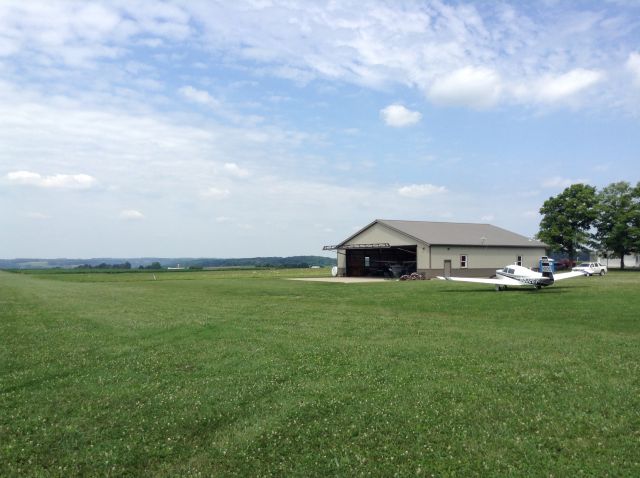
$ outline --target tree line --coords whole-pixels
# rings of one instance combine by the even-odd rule
[[[101,269],[99,270],[107,269],[128,270],[132,268],[132,266],[130,262],[127,261],[123,263],[118,263],[112,264],[103,262],[97,265],[92,265],[87,263],[80,265],[75,268],[80,269]]]
[[[542,217],[537,238],[550,246],[553,250],[567,254],[571,259],[575,259],[579,250],[595,250],[621,258],[621,268],[624,268],[624,255],[640,252],[640,181],[635,187],[624,180],[607,186],[598,191],[595,187],[584,184],[574,184],[568,187],[560,194],[545,201],[540,209]]]
[[[103,262],[97,265],[92,265],[87,263],[80,265],[75,268],[80,269],[107,269],[124,270],[128,270],[132,269],[132,264],[128,261],[122,263],[114,263],[112,264]],[[155,261],[148,265],[139,265],[137,269],[140,270],[159,270],[163,269],[163,268],[160,262]]]

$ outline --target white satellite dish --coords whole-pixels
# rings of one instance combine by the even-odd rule
[[[338,273],[338,268],[337,266],[333,266],[331,270],[331,275],[334,277],[336,277]]]

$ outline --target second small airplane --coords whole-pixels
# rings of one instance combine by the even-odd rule
[[[554,274],[550,262],[541,260],[541,272],[534,271],[525,267],[517,265],[508,265],[501,269],[496,270],[496,278],[448,277],[437,276],[437,278],[443,280],[465,282],[488,284],[494,285],[497,291],[505,290],[508,287],[531,286],[537,289],[550,286],[557,281],[587,275],[581,271],[576,271]]]

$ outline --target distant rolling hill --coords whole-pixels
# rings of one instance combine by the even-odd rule
[[[58,258],[54,259],[30,258],[0,259],[0,269],[35,269],[58,268],[77,268],[83,266],[94,268],[101,266],[107,268],[129,264],[126,268],[137,269],[143,267],[149,267],[155,263],[159,263],[163,268],[176,266],[196,268],[211,267],[274,267],[303,268],[315,266],[328,267],[335,265],[335,259],[322,256],[291,256],[287,257],[264,257],[242,258],[162,258],[154,257],[132,258],[101,258],[79,259]]]

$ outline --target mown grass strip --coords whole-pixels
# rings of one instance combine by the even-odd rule
[[[183,279],[137,280],[141,275],[111,274],[108,281],[65,275],[0,274],[0,475],[39,474],[260,475],[472,475],[637,475],[640,471],[640,369],[639,274],[612,273],[604,278],[577,279],[539,292],[527,290],[497,293],[486,287],[429,281],[342,285],[281,280],[300,271],[263,272],[217,271]]]

